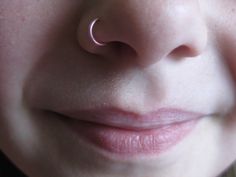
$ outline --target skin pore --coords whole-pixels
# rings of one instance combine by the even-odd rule
[[[0,0],[0,150],[29,177],[182,177],[215,177],[221,173],[236,160],[236,115],[235,110],[236,48],[236,0],[74,0],[11,0]],[[142,115],[162,107],[175,107],[201,113],[205,115],[187,137],[173,147],[160,154],[141,158],[137,157],[124,159],[102,153],[90,144],[85,142],[65,124],[64,120],[57,114],[59,110],[66,110],[70,109],[79,110],[106,107],[116,107]],[[100,20],[94,28],[94,34],[97,40],[107,43],[105,47],[98,47],[92,42],[87,33],[90,22],[98,16]]]

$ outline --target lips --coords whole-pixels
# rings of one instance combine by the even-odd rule
[[[67,122],[70,128],[75,131],[78,136],[93,146],[94,146],[101,150],[122,156],[130,156],[153,154],[159,154],[169,149],[182,140],[193,130],[200,118],[204,117],[204,114],[173,108],[162,108],[146,114],[140,114],[117,109],[115,108],[107,108],[105,109],[87,110],[79,111],[71,110],[58,112],[68,118]]]
[[[120,110],[116,108],[108,108],[104,109],[91,110],[77,111],[64,111],[60,113],[76,120],[84,121],[94,123],[101,124],[113,127],[124,129],[140,130],[151,129],[161,127],[166,125],[184,122],[192,120],[197,119],[203,116],[203,114],[194,112],[187,111],[179,109],[162,108],[152,112],[142,115],[137,113]]]

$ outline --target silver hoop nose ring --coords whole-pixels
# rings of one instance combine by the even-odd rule
[[[107,44],[102,42],[97,41],[95,37],[94,36],[94,27],[96,23],[99,19],[100,18],[97,18],[95,19],[90,23],[89,28],[89,34],[91,39],[96,45],[100,46],[104,46]]]

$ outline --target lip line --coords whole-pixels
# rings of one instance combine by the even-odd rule
[[[201,113],[188,111],[182,109],[172,108],[161,108],[155,111],[150,112],[142,115],[137,113],[125,111],[117,108],[104,108],[102,109],[79,110],[73,111],[75,110],[63,111],[56,111],[60,114],[69,118],[73,121],[81,121],[89,123],[98,124],[111,127],[118,128],[126,129],[137,130],[153,129],[174,124],[181,123],[198,119],[199,119],[207,115]]]

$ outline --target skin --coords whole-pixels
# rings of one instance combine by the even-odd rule
[[[19,0],[0,0],[0,148],[27,176],[32,177],[135,177],[214,177],[218,175],[231,165],[236,158],[236,116],[235,112],[236,46],[236,0],[230,0],[116,0]],[[82,109],[94,108],[100,106],[114,106],[142,114],[164,106],[181,108],[206,114],[189,136],[180,143],[157,156],[151,158],[119,160],[111,156],[104,155],[85,143],[66,126],[52,111],[56,111],[69,108]],[[108,43],[105,47],[97,47],[90,39],[87,33],[89,24],[96,16],[101,18],[94,28],[96,40]]]

